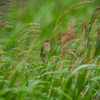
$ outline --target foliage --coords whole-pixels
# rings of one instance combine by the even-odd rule
[[[41,0],[33,0],[27,1],[29,0],[19,1],[8,0],[0,3],[0,34],[1,32],[0,39],[0,100],[65,100],[100,100],[100,72],[99,74],[100,66],[100,12],[100,8],[95,0],[89,1],[84,1],[80,2],[79,0],[72,2],[72,0],[67,1],[55,0],[56,1],[49,0],[45,1]],[[51,51],[44,66],[42,61],[40,57],[40,49],[43,42],[44,38],[47,38],[52,41],[51,46]]]

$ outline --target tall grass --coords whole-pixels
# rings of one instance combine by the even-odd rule
[[[42,37],[41,35],[41,31],[46,32],[44,23],[42,23],[42,25],[38,22],[31,22],[22,24],[18,20],[20,19],[17,19],[18,15],[17,14],[14,20],[14,18],[10,18],[5,15],[5,19],[1,19],[5,21],[7,17],[12,24],[13,28],[6,28],[2,26],[5,24],[10,24],[4,22],[1,26],[0,32],[12,32],[8,34],[6,33],[1,36],[0,37],[2,45],[0,45],[0,99],[3,100],[99,100],[100,98],[100,75],[99,71],[100,71],[100,51],[98,51],[99,46],[97,44],[100,39],[100,30],[98,30],[100,27],[99,23],[100,13],[100,7],[95,8],[90,17],[90,22],[85,22],[85,28],[82,21],[80,24],[78,21],[78,15],[71,16],[68,23],[75,23],[72,26],[69,24],[65,31],[61,32],[62,28],[63,30],[66,23],[66,19],[65,17],[72,12],[76,12],[80,10],[81,8],[84,9],[84,7],[90,3],[90,1],[83,1],[85,2],[80,2],[73,5],[60,14],[60,18],[59,16],[58,19],[54,24],[55,24],[54,30],[50,30],[51,32],[45,36],[44,37],[44,32]],[[51,41],[52,39],[51,47],[51,51],[44,66],[40,57],[40,50],[43,39],[44,39],[47,35]],[[0,7],[2,5],[8,4],[7,1],[11,2],[13,1],[9,0],[2,3],[0,3]],[[14,13],[20,13],[20,11],[17,11],[15,4],[17,3],[16,1],[14,5],[16,12]],[[54,4],[53,3],[49,1],[45,3],[48,4],[48,2],[52,5]],[[45,29],[45,30],[42,30],[41,27]],[[27,12],[28,12],[26,8],[24,8]],[[95,54],[97,52],[99,52],[99,53]],[[33,2],[37,3],[36,1]],[[41,3],[43,3],[42,0]],[[87,8],[89,7],[88,5]],[[76,21],[73,20],[75,19]],[[72,36],[71,38],[69,37]]]

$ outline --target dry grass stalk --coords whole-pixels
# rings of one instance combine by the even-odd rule
[[[80,2],[71,6],[62,13],[58,19],[55,25],[55,26],[52,38],[51,47],[50,49],[52,49],[52,45],[56,31],[59,25],[57,25],[62,16],[67,13],[73,10],[79,9],[80,7],[76,7],[77,5],[86,4],[86,3],[90,3],[92,1],[83,1],[85,2]],[[74,8],[75,6],[76,8]]]
[[[70,49],[67,49],[67,47],[71,42],[69,43],[67,43],[75,38],[77,37],[74,35],[72,30],[73,26],[72,22],[70,22],[68,28],[69,29],[65,32],[59,33],[58,36],[58,42],[62,42],[62,59],[64,54],[65,56],[66,53],[70,53],[75,56],[77,55]],[[65,49],[64,47],[65,44]],[[64,49],[64,50],[63,51],[63,49]]]
[[[3,11],[5,11],[11,10],[11,6],[12,8],[11,3],[9,6],[9,2],[10,3],[14,2],[14,0],[6,0],[8,1],[1,2],[0,5],[0,16],[6,16],[13,17],[11,15],[7,14],[6,13],[6,12],[3,13]],[[5,25],[3,24],[10,23],[10,21],[2,20],[0,20],[0,30],[2,28],[11,27],[13,26]]]
[[[34,35],[37,39],[38,38],[36,34],[36,37],[35,34],[32,33],[35,32],[33,33],[37,32],[41,32],[39,31],[39,27],[37,27],[37,25],[41,25],[37,23],[29,23],[29,24],[25,26],[25,27],[21,32],[19,35],[15,45],[14,59],[16,62],[22,62],[28,55],[31,51],[30,48],[32,48],[29,46],[32,46],[31,43],[33,41],[29,42],[28,43],[26,46],[26,41],[27,39],[34,40],[30,38],[34,38]],[[15,67],[13,67],[12,71],[13,73],[13,71]],[[32,47],[33,49],[34,46]],[[27,50],[29,51],[24,51]],[[36,26],[34,26],[35,24]],[[16,66],[15,64],[14,66]]]
[[[72,40],[76,37],[73,33],[72,28],[73,28],[73,24],[71,22],[68,27],[68,30],[65,32],[59,33],[58,36],[58,41],[61,41],[63,44],[63,46],[68,42]],[[60,38],[63,38],[63,41],[60,40]],[[67,45],[66,46],[67,48]]]
[[[37,39],[38,37],[39,36],[32,33],[35,32],[33,33],[37,32],[41,32],[39,30],[39,25],[41,24],[35,23],[29,23],[29,24],[25,26],[25,27],[21,32],[18,37],[15,47],[17,47],[15,49],[14,56],[14,60],[18,61],[29,54],[30,51],[31,53],[31,48],[32,50],[34,46],[32,46],[33,40],[32,38],[36,37]],[[26,44],[27,39],[30,39],[31,42],[29,42],[26,46],[25,42]],[[22,49],[26,49],[29,51],[27,52],[24,50]],[[32,47],[30,47],[31,45]]]
[[[62,46],[61,44],[62,48],[61,46],[62,50],[62,60],[66,55],[64,54],[69,53],[70,53],[75,56],[77,55],[70,49],[67,49],[67,46],[72,42],[68,43],[68,42],[74,39],[76,36],[74,35],[72,30],[74,25],[71,21],[68,26],[68,28],[66,32],[62,32],[58,34],[58,42],[61,42]],[[61,67],[65,64],[64,63],[63,61]],[[65,44],[65,49],[64,47]]]
[[[3,5],[8,4],[8,2],[14,2],[14,0],[8,0],[3,2],[2,3],[1,1],[0,6]]]
[[[87,62],[88,52],[89,45],[90,41],[90,34],[92,26],[96,19],[100,18],[100,15],[95,18],[94,19],[95,15],[97,15],[99,12],[96,11],[100,10],[100,7],[97,7],[94,11],[92,16],[91,21],[88,25],[90,24],[89,32],[89,36],[87,44],[86,52],[86,56],[84,62],[85,64]]]
[[[30,27],[35,30],[33,30],[35,33],[36,30],[34,29],[39,29],[40,28],[39,25],[41,24],[35,23],[30,23],[24,27],[26,28],[22,30],[18,37],[22,36],[24,33],[24,32],[28,31],[29,32],[30,28],[29,30]],[[35,25],[37,26],[34,26]],[[31,26],[32,26],[33,27],[31,27]],[[27,27],[28,27],[29,28],[27,28]],[[39,32],[40,32],[40,31],[39,30]]]
[[[3,17],[1,16],[10,16],[11,18],[11,15],[7,14],[6,14],[8,10],[11,10],[11,3],[15,0],[7,0],[5,1],[0,3],[0,17]],[[11,21],[4,20],[4,18],[4,17],[3,18],[1,21],[0,19],[0,29],[5,28],[12,28],[12,26],[10,25],[4,25],[7,24],[11,23]],[[1,31],[2,34],[0,36],[2,37],[3,36],[5,32],[3,32]],[[5,48],[5,52],[7,49],[8,48]],[[3,73],[5,69],[5,68],[4,66]],[[6,55],[1,55],[4,56]]]

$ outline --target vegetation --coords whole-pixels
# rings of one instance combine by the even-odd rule
[[[45,1],[41,0],[21,0],[23,1],[17,0],[16,1],[10,0],[6,1],[2,0],[0,2],[0,100],[100,100],[100,58],[100,6],[97,4],[100,4],[100,1],[93,0],[89,1],[82,1],[76,0],[74,3],[73,0],[49,0]],[[51,51],[44,66],[42,61],[40,57],[40,52],[41,46],[46,38],[51,41]]]

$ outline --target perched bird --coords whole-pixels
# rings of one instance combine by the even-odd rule
[[[48,55],[50,51],[50,42],[52,42],[47,39],[45,39],[42,46],[41,47],[41,51],[40,55],[42,59],[44,65],[46,62],[46,60]]]

